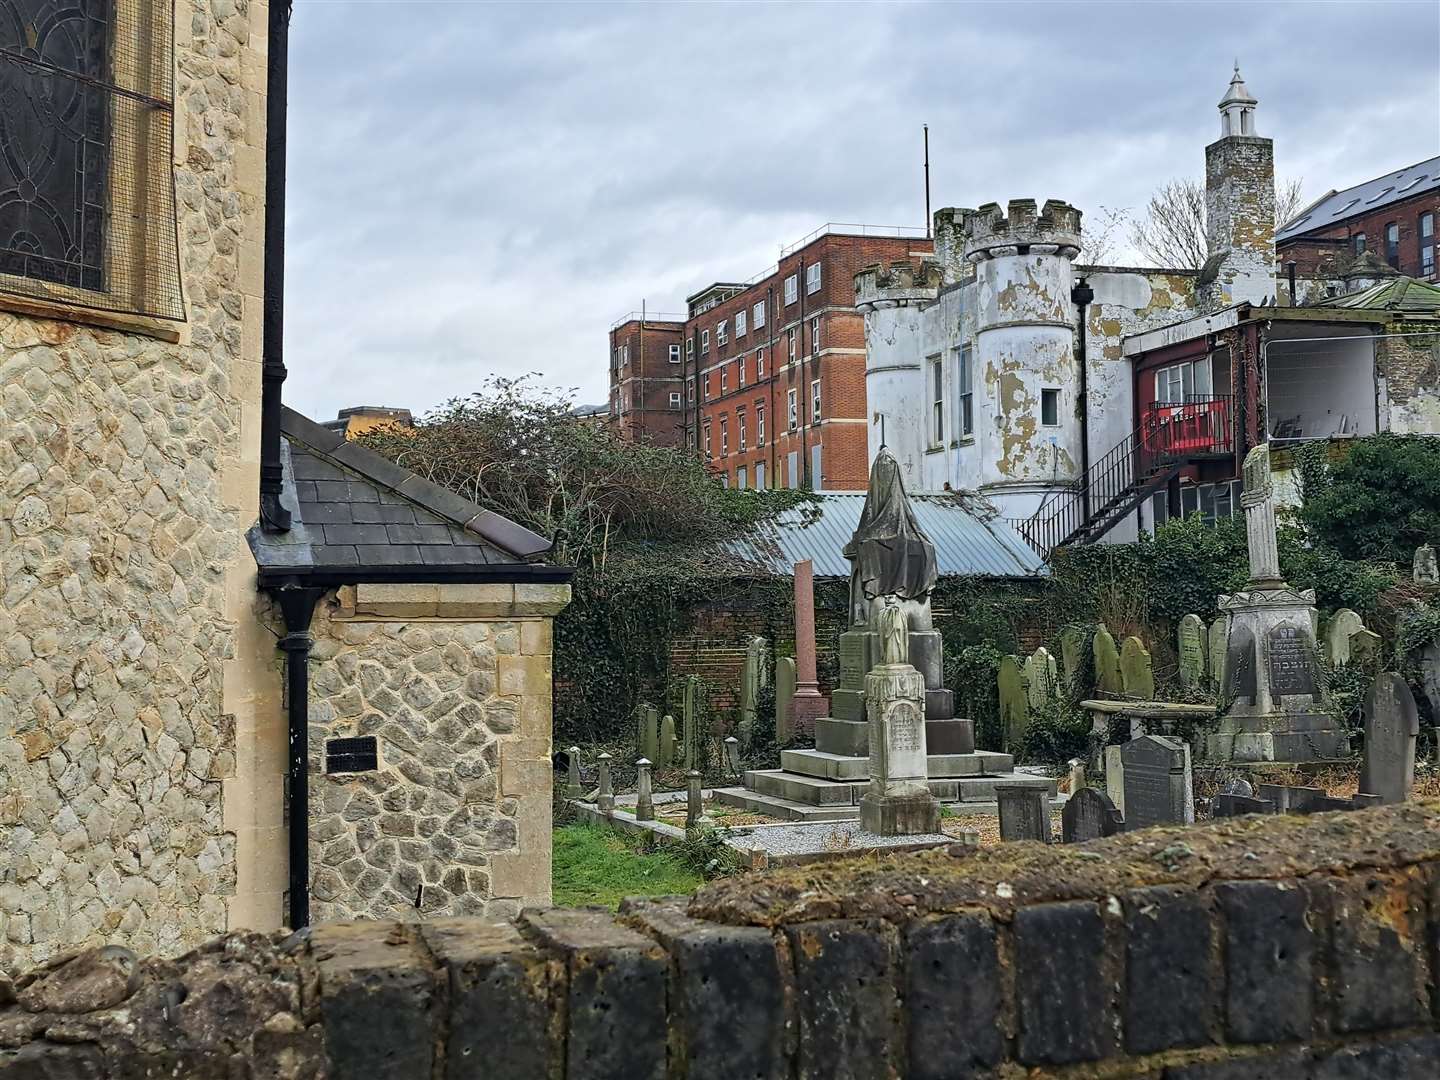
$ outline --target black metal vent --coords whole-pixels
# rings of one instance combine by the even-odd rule
[[[327,774],[364,772],[378,770],[378,751],[376,737],[372,736],[330,739],[325,744],[325,770]]]

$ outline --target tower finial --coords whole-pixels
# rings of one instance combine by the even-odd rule
[[[1222,116],[1222,136],[1240,135],[1255,136],[1254,119],[1255,110],[1258,103],[1246,86],[1238,68],[1238,58],[1236,56],[1232,78],[1227,91],[1218,106]]]

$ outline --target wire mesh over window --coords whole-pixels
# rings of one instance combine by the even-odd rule
[[[103,310],[178,319],[184,318],[179,278],[172,153],[173,140],[172,11],[169,0],[0,0],[0,292]]]

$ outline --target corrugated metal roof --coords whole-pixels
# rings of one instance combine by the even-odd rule
[[[1407,276],[1398,276],[1378,283],[1359,292],[1327,298],[1316,306],[1352,309],[1377,309],[1395,311],[1407,314],[1425,314],[1434,315],[1440,312],[1440,288]]]
[[[1279,230],[1276,235],[1277,242],[1287,240],[1434,189],[1440,189],[1440,155],[1324,197]]]
[[[1047,576],[1048,570],[1040,556],[987,504],[972,496],[947,493],[910,495],[917,522],[935,546],[939,574],[946,576],[1005,577]],[[847,494],[816,494],[816,501],[791,508],[762,523],[750,536],[722,543],[721,549],[750,565],[756,574],[790,576],[797,561],[812,560],[816,577],[849,577],[850,565],[841,552],[857,529],[865,499],[864,493]]]

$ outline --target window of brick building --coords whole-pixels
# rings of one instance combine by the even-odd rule
[[[702,355],[708,354],[710,346],[710,336],[708,328],[701,331],[701,351]]]
[[[762,462],[757,462],[754,467],[754,486],[756,490],[765,490],[766,484],[765,464]]]
[[[798,390],[793,388],[787,391],[787,424],[788,430],[793,431],[798,427]]]
[[[763,349],[757,349],[756,356],[756,380],[762,380],[765,378],[765,358]]]
[[[806,285],[807,295],[817,292],[821,286],[821,264],[817,262],[808,266],[806,270]]]
[[[737,413],[737,427],[738,449],[743,452],[747,449],[747,425],[745,412],[742,410]]]
[[[681,404],[681,394],[678,392],[671,392],[669,395],[670,408],[679,408]]]
[[[787,331],[788,351],[789,361],[793,364],[797,358],[797,333],[793,328]]]
[[[747,332],[747,312],[743,309],[736,312],[734,317],[736,337],[744,336]]]
[[[693,357],[694,349],[694,342],[693,338],[687,338],[686,343],[686,353],[687,357]]]
[[[764,301],[759,301],[752,307],[752,323],[757,330],[765,325],[766,317],[766,306]]]
[[[784,301],[787,305],[795,302],[798,298],[798,276],[793,274],[786,277],[784,281]]]
[[[756,446],[764,446],[766,436],[765,427],[766,413],[764,404],[757,402],[756,407]]]
[[[721,320],[717,323],[716,332],[717,343],[721,345],[727,344],[728,340],[728,331],[727,333],[728,320]]]
[[[1435,218],[1433,212],[1421,215],[1418,222],[1420,265],[1420,273],[1427,276],[1435,274]]]
[[[695,401],[695,380],[693,376],[687,379],[687,400],[692,403]]]
[[[722,396],[728,392],[728,371],[724,368],[722,368],[720,374],[720,392]]]
[[[811,382],[811,410],[810,421],[812,425],[820,423],[821,417],[821,384],[819,379],[816,379]]]
[[[669,345],[668,355],[670,363],[681,363],[681,351],[678,343]]]
[[[818,317],[811,319],[811,351],[812,355],[818,356],[820,352],[820,319]]]
[[[722,457],[728,455],[729,446],[728,433],[728,418],[723,416],[719,420],[720,426],[720,452]]]
[[[1362,232],[1356,234],[1352,237],[1353,253],[1357,256],[1366,252],[1366,234]]]
[[[747,485],[747,470],[745,466],[741,464],[736,471],[736,488],[742,490],[746,489]]]
[[[705,456],[709,458],[713,457],[712,444],[712,430],[711,425],[707,422],[704,426],[704,446]]]
[[[743,353],[737,358],[738,372],[738,381],[737,385],[742,388],[746,385],[746,377],[745,373],[746,367],[746,358]]]
[[[1390,222],[1385,225],[1385,257],[1389,265],[1398,269],[1400,264],[1399,226],[1397,222]]]

